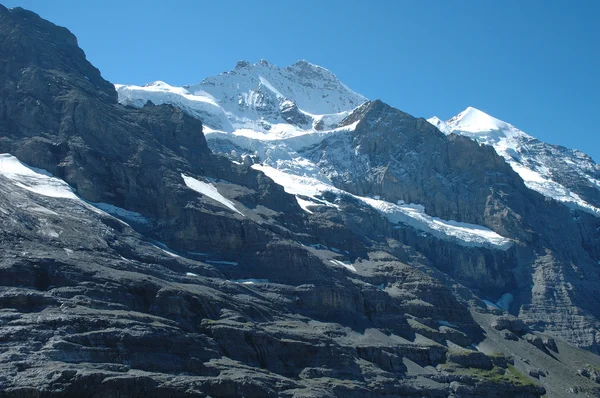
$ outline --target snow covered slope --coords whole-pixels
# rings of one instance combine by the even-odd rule
[[[296,195],[300,206],[306,211],[310,213],[310,207],[323,206],[338,207],[333,203],[327,200],[321,195],[327,191],[338,195],[348,195],[373,208],[393,223],[407,225],[441,239],[453,241],[463,246],[480,247],[486,247],[505,250],[512,246],[512,240],[501,236],[490,229],[476,225],[437,218],[426,214],[424,208],[420,205],[388,202],[377,197],[362,197],[350,194],[335,187],[331,184],[305,175],[301,176],[292,174],[287,170],[279,170],[269,166],[261,165],[253,165],[254,168],[263,172],[277,183],[283,186],[288,193]]]
[[[323,115],[344,114],[366,101],[364,97],[354,92],[337,79],[335,75],[326,69],[303,61],[299,61],[285,68],[281,68],[262,59],[259,63],[251,64],[245,61],[239,61],[234,70],[210,77],[198,84],[181,87],[174,87],[159,81],[140,86],[116,85],[120,103],[141,107],[149,100],[156,104],[171,103],[180,107],[192,115],[202,119],[207,126],[213,129],[230,132],[239,129],[249,129],[261,132],[270,132],[283,129],[294,129],[290,126],[310,127],[325,123]]]
[[[11,181],[15,186],[38,195],[54,198],[65,199],[71,201],[74,206],[80,206],[98,213],[110,215],[122,221],[124,220],[140,224],[149,222],[141,214],[120,208],[111,204],[89,202],[82,199],[76,194],[73,188],[64,181],[54,176],[45,170],[29,166],[21,162],[15,157],[7,152],[0,154],[0,175]],[[0,211],[4,211],[1,207]]]
[[[455,133],[466,136],[483,144],[494,147],[497,153],[502,156],[523,179],[527,187],[563,203],[568,206],[600,217],[600,166],[583,152],[541,142],[510,124],[495,118],[473,107],[468,108],[445,122],[435,116],[427,120],[445,134]]]
[[[215,98],[206,93],[201,93],[193,94],[183,87],[175,87],[161,81],[157,81],[141,86],[135,86],[115,85],[121,103],[138,107],[143,107],[148,100],[157,105],[167,103],[174,104],[191,115],[202,120],[208,125],[221,130],[231,131],[232,127],[227,117]]]

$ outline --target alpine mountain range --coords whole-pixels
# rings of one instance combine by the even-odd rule
[[[377,99],[368,99],[347,87],[331,71],[303,60],[282,68],[262,59],[256,63],[241,61],[232,70],[180,88],[159,80],[142,86],[109,83],[87,60],[74,35],[25,9],[0,7],[0,367],[0,397],[134,396],[287,397],[542,397],[600,396],[600,166],[583,152],[546,143],[471,106],[450,120],[416,118]]]

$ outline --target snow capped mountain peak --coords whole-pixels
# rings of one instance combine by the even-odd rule
[[[542,142],[527,134],[514,126],[473,107],[469,107],[460,113],[444,122],[436,116],[427,120],[445,134],[453,133],[466,136],[482,144],[492,146],[523,179],[526,186],[560,202],[568,206],[600,217],[600,202],[596,199],[598,194],[590,193],[600,189],[600,167],[588,156],[576,150],[571,150]]]
[[[321,115],[349,111],[367,100],[367,99],[351,90],[345,85],[331,72],[323,67],[312,64],[304,60],[300,60],[285,68],[281,68],[262,58],[258,63],[252,64],[246,61],[238,61],[234,70],[210,77],[198,84],[189,86],[188,90],[192,93],[200,91],[209,93],[216,98],[226,111],[235,114],[244,113],[251,109],[259,109],[260,114],[268,119],[271,115],[264,115],[265,111],[270,112],[272,106],[281,100],[290,100],[296,103],[299,108],[311,114]]]
[[[522,131],[510,124],[494,117],[476,108],[470,106],[457,115],[445,121],[435,116],[428,119],[428,122],[434,125],[441,131],[447,134],[453,133],[470,137],[488,145],[495,145],[501,140],[518,136],[527,139],[535,139]]]
[[[466,132],[477,132],[501,130],[507,128],[509,124],[493,117],[486,113],[473,107],[470,106],[456,116],[450,119],[446,122],[451,130],[458,130]]]
[[[293,129],[298,125],[306,127],[332,118],[324,115],[335,115],[348,112],[365,102],[366,98],[349,89],[329,70],[301,59],[288,67],[281,68],[262,58],[259,62],[238,61],[234,69],[205,79],[198,84],[175,87],[159,80],[142,86],[115,85],[118,92],[121,103],[141,107],[149,100],[156,104],[169,103],[176,105],[204,121],[206,127],[215,130],[230,132],[240,129],[248,129],[264,133]]]
[[[286,68],[286,70],[292,71],[299,75],[303,75],[310,74],[314,77],[323,77],[337,80],[337,77],[332,72],[325,68],[315,64],[313,64],[305,60],[299,60],[294,63]]]

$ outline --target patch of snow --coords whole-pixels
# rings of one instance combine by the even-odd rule
[[[190,272],[186,272],[186,276],[193,277],[197,277],[200,275]]]
[[[489,309],[501,309],[496,304],[491,302],[487,300],[482,300],[486,305],[488,308]]]
[[[311,201],[305,200],[296,195],[296,199],[300,207],[305,211],[310,214],[314,214],[313,213],[312,211],[308,209],[308,206],[313,206],[318,205]]]
[[[423,206],[415,204],[396,204],[381,200],[353,195],[339,189],[328,183],[313,177],[296,175],[264,165],[254,164],[253,168],[261,171],[277,183],[283,186],[286,192],[296,195],[301,195],[322,201],[324,205],[338,208],[337,204],[317,199],[325,192],[331,192],[342,195],[349,195],[361,201],[379,212],[394,223],[401,223],[431,234],[442,239],[451,239],[462,245],[488,247],[506,250],[513,245],[513,241],[500,235],[485,227],[473,224],[458,222],[451,220],[445,220],[427,215]]]
[[[181,174],[187,187],[220,203],[231,210],[234,211],[243,216],[243,214],[238,210],[236,208],[232,201],[231,201],[220,194],[215,186],[209,183],[203,182],[191,177],[184,174]]]
[[[450,132],[449,128],[445,122],[438,118],[439,117],[434,116],[434,117],[427,119],[428,122],[436,127],[442,132],[446,134],[449,134]]]
[[[510,293],[504,293],[501,297],[496,303],[496,304],[499,308],[504,310],[507,311],[509,310],[510,306],[514,300],[514,296]]]
[[[457,130],[474,133],[484,132],[486,133],[490,131],[501,130],[509,126],[508,124],[485,113],[473,107],[469,107],[456,116],[447,121],[446,124],[454,130]]]
[[[440,325],[452,328],[458,329],[458,326],[451,323],[447,321],[439,320],[438,321],[438,322]]]
[[[152,240],[151,242],[152,246],[153,246],[159,249],[166,254],[167,254],[172,257],[179,258],[181,258],[181,256],[171,249],[168,246],[163,243],[158,241]]]
[[[229,131],[234,130],[226,114],[216,100],[209,94],[205,92],[199,91],[193,94],[183,87],[177,87],[171,86],[165,82],[157,81],[144,86],[126,85],[116,84],[115,87],[119,97],[119,102],[125,105],[129,105],[141,108],[149,101],[156,105],[167,104],[172,104],[184,110],[193,116],[203,120],[212,127]]]
[[[331,263],[336,265],[341,266],[353,272],[357,272],[356,268],[351,264],[337,260],[333,259],[332,259],[328,261],[332,262]]]
[[[230,282],[242,284],[247,285],[259,283],[269,283],[269,280],[267,279],[239,279],[237,280],[230,280]]]
[[[285,98],[277,89],[262,76],[258,75],[260,83],[266,87],[270,90],[279,98]]]
[[[107,213],[116,217],[125,219],[128,221],[140,224],[150,224],[150,220],[141,214],[139,213],[123,209],[119,207],[110,204],[98,202],[87,202],[97,208]]]
[[[92,203],[84,200],[77,196],[72,188],[64,181],[55,177],[48,171],[26,165],[10,154],[0,154],[0,173],[14,182],[16,186],[40,195],[55,198],[60,198],[73,200],[78,202],[87,208],[97,213],[112,216],[116,216],[140,223],[147,223],[150,221],[138,213],[133,212],[105,203]],[[56,214],[55,212],[41,207],[37,207],[32,210],[48,214]],[[117,218],[115,218],[125,225],[129,225],[118,218]]]
[[[445,220],[428,215],[424,211],[423,206],[419,205],[399,205],[381,200],[377,200],[369,198],[359,198],[364,202],[370,205],[388,218],[392,223],[401,223],[431,234],[442,239],[446,239],[451,238],[461,244],[467,246],[476,246],[491,247],[506,250],[512,246],[513,242],[511,239],[503,237],[495,232],[485,227],[477,225],[449,220]]]
[[[26,165],[21,162],[15,157],[7,153],[0,154],[0,174],[14,181],[15,185],[40,195],[56,198],[60,198],[80,200],[68,184],[62,180],[54,177],[50,173],[45,170],[32,167]]]

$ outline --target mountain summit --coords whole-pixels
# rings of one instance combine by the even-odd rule
[[[354,92],[338,80],[336,76],[325,68],[311,64],[306,61],[299,61],[285,68],[281,68],[265,60],[253,64],[240,60],[232,71],[222,73],[217,76],[207,78],[198,84],[181,87],[173,87],[163,82],[153,82],[142,87],[117,85],[121,103],[137,106],[142,106],[148,99],[156,104],[167,103],[175,104],[202,118],[207,126],[213,129],[228,131],[245,128],[265,132],[279,124],[286,124],[289,118],[295,119],[297,123],[311,123],[322,115],[348,112],[367,100]]]
[[[435,116],[427,120],[445,134],[453,133],[466,136],[482,144],[492,146],[511,166],[523,179],[528,187],[548,197],[556,200],[572,208],[578,209],[600,217],[600,167],[587,155],[579,151],[545,143],[536,139],[513,126],[472,107],[467,109],[444,122]]]

